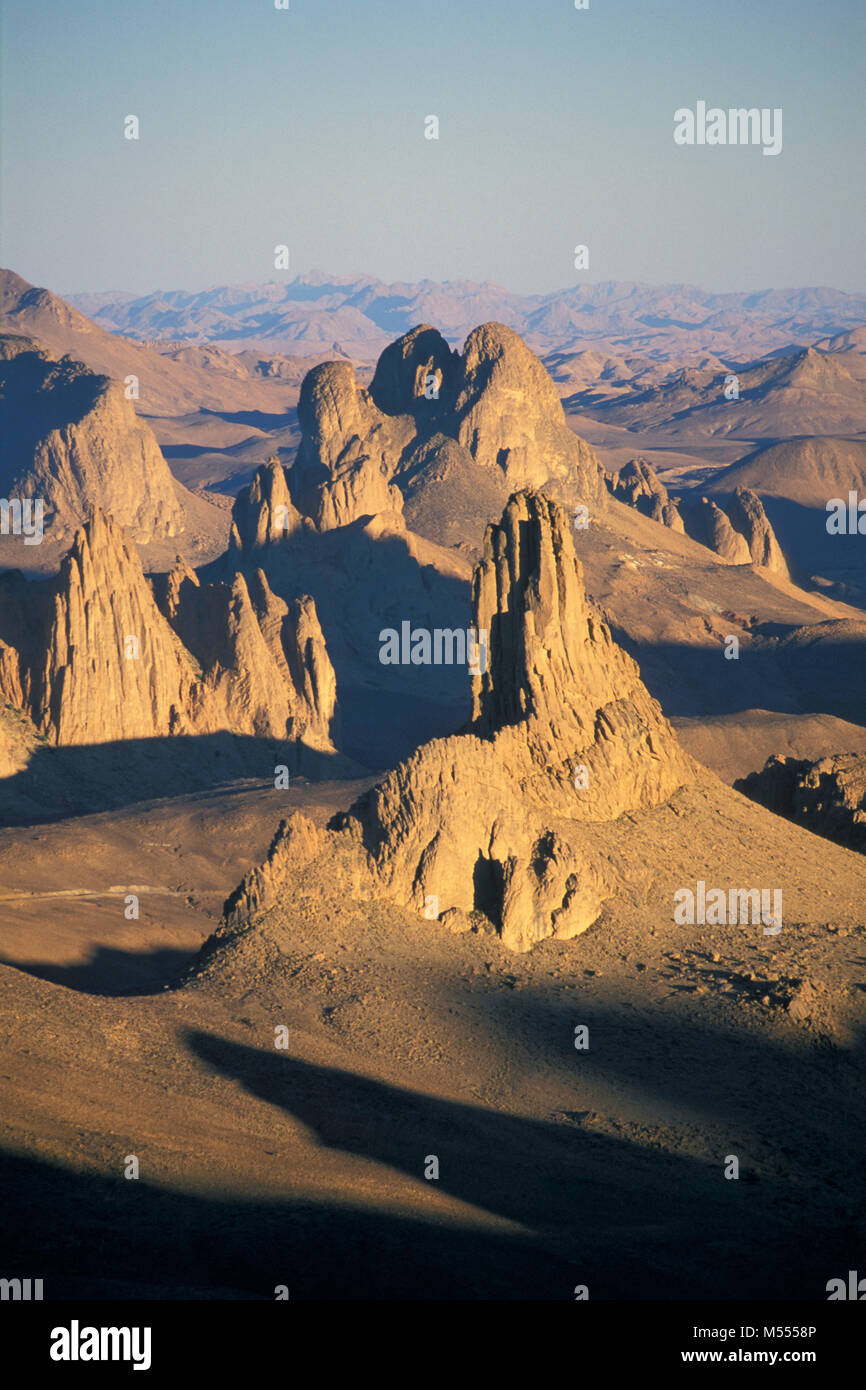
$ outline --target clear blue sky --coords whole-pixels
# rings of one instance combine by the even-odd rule
[[[293,0],[289,12],[275,11],[272,0],[3,0],[2,263],[57,291],[176,288],[274,278],[273,246],[289,244],[292,271],[369,272],[386,280],[463,278],[496,281],[514,290],[539,293],[590,278],[686,281],[721,290],[821,284],[863,290],[864,0],[592,0],[588,12],[562,0]],[[759,148],[682,148],[673,143],[673,112],[700,99],[717,105],[783,108],[783,153],[765,158]],[[590,245],[590,273],[573,269],[573,246]],[[122,138],[126,114],[141,118],[140,142]],[[428,113],[441,119],[439,142],[423,138]]]

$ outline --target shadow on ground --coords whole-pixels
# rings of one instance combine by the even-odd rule
[[[263,785],[274,787],[275,766],[286,765],[290,773],[319,781],[359,774],[346,758],[312,750],[290,741],[282,742],[221,732],[207,735],[125,740],[111,743],[58,747],[46,744],[38,746],[24,770],[0,780],[0,826],[24,826],[49,823],[80,815],[122,808],[145,801],[220,788],[238,779],[260,778]]]

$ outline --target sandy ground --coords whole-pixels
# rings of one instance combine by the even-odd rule
[[[596,1298],[821,1298],[827,1279],[856,1265],[863,1248],[863,1005],[866,988],[866,862],[777,819],[709,778],[663,807],[604,828],[609,853],[636,866],[635,890],[611,902],[584,936],[513,956],[490,934],[458,936],[386,904],[353,902],[336,866],[312,873],[254,929],[208,956],[178,988],[178,973],[214,921],[215,900],[253,846],[268,843],[276,817],[263,792],[241,791],[231,804],[206,796],[34,830],[4,831],[0,847],[6,965],[0,968],[0,1007],[7,1042],[0,1081],[7,1223],[3,1264],[46,1278],[46,1296],[272,1298],[279,1283],[301,1298],[571,1298],[580,1283]],[[756,927],[675,926],[671,893],[701,876],[709,883],[785,886],[784,930],[775,938]],[[127,924],[107,901],[7,899],[26,886],[26,860],[35,882],[104,889],[130,876],[185,895],[183,903],[143,891],[141,921]],[[303,792],[306,808],[322,822],[358,788],[336,784]],[[138,1181],[123,1177],[130,1154],[141,1163]],[[135,951],[148,966],[136,979],[127,959]],[[588,1050],[575,1048],[576,1027],[588,1027]],[[731,1155],[739,1160],[739,1180],[724,1177]],[[135,861],[135,826],[149,857]],[[286,1026],[288,1048],[275,1047],[276,1028]]]

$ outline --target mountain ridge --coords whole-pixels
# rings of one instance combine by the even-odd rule
[[[623,345],[626,339],[655,353],[677,350],[702,351],[738,351],[755,355],[798,342],[804,344],[856,328],[866,321],[866,294],[854,295],[828,287],[719,293],[688,285],[654,285],[637,281],[603,281],[536,295],[517,294],[491,282],[449,281],[384,282],[372,276],[342,277],[313,272],[287,281],[215,285],[199,291],[161,290],[134,297],[127,292],[65,295],[66,302],[91,314],[97,324],[138,339],[200,335],[203,341],[240,346],[304,342],[309,349],[341,345],[360,357],[378,354],[388,342],[422,322],[435,321],[452,345],[465,339],[476,324],[494,318],[519,333],[536,351],[579,342]]]

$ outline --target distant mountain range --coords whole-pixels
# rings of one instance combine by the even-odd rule
[[[162,291],[139,297],[126,292],[66,295],[66,300],[103,327],[139,340],[181,340],[219,345],[235,352],[246,348],[297,356],[327,353],[370,361],[391,341],[421,323],[434,324],[453,345],[460,345],[476,325],[495,320],[516,330],[537,351],[594,349],[610,353],[635,352],[654,359],[712,357],[739,363],[856,328],[866,322],[866,297],[827,288],[781,289],[749,293],[711,293],[690,285],[653,285],[622,281],[587,284],[544,295],[518,295],[490,282],[448,281],[387,284],[369,276],[335,277],[316,271],[285,282],[220,286],[201,291]]]

